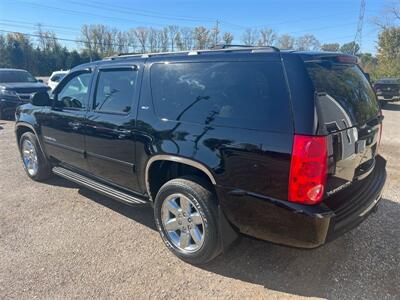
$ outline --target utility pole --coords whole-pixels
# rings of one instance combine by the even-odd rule
[[[218,43],[219,27],[219,23],[220,23],[218,19],[216,21],[215,34],[215,38],[214,43],[215,47]]]
[[[353,55],[357,54],[356,53],[356,48],[357,44],[359,45],[359,49],[361,50],[362,42],[362,33],[364,17],[365,12],[366,0],[361,0],[358,21],[357,29],[355,37],[354,36]]]

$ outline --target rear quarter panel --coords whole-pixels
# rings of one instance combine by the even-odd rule
[[[150,157],[159,154],[169,154],[191,159],[201,163],[210,170],[216,180],[217,185],[225,187],[229,190],[240,189],[251,192],[258,193],[271,197],[283,199],[287,197],[287,189],[293,133],[291,129],[287,132],[275,132],[228,127],[171,121],[163,121],[156,115],[153,105],[150,80],[150,69],[152,61],[146,63],[141,92],[137,123],[137,147],[136,151],[139,176],[140,184],[144,192],[146,186],[145,179],[146,164]],[[275,60],[281,60],[279,55],[270,55],[267,57],[257,56],[256,59]],[[239,56],[229,56],[229,60],[242,61],[245,57]],[[208,56],[207,61],[214,60]],[[190,57],[183,60],[190,61]],[[199,57],[196,61],[203,59]],[[291,116],[281,116],[289,118]]]

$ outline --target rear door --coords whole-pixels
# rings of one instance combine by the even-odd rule
[[[340,62],[335,59],[322,59],[306,62],[306,67],[315,89],[315,97],[318,120],[318,132],[322,134],[328,134],[329,147],[328,152],[328,178],[326,191],[330,196],[355,180],[360,180],[373,171],[380,135],[380,131],[382,118],[376,97],[369,82],[361,70],[356,64]]]
[[[91,173],[105,180],[128,189],[138,190],[138,185],[135,170],[135,142],[134,135],[137,106],[139,94],[141,67],[137,64],[116,64],[113,62],[109,65],[103,65],[98,69],[95,81],[95,88],[92,94],[92,99],[86,121],[86,153],[90,167]]]

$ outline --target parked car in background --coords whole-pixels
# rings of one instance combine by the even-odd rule
[[[70,71],[66,71],[62,70],[60,71],[56,71],[52,73],[48,80],[47,84],[51,89],[52,90],[56,89],[55,88],[58,84],[65,76]]]
[[[376,93],[379,101],[382,107],[387,103],[390,102],[399,101],[400,99],[400,78],[384,78],[375,82],[373,86]]]
[[[31,75],[28,71],[19,69],[8,69],[0,68],[0,119],[7,118],[13,118],[15,113],[16,107],[22,104],[29,102],[31,95],[36,92],[45,92],[49,90],[49,87]]]
[[[60,83],[53,92],[53,99],[46,93],[35,93],[31,103],[19,107],[16,114],[16,136],[26,174],[33,180],[44,180],[53,173],[131,205],[149,204],[153,206],[156,226],[166,246],[178,257],[193,264],[205,263],[215,257],[241,233],[277,243],[304,248],[317,247],[330,241],[361,223],[378,205],[386,177],[385,160],[378,152],[383,117],[373,89],[357,63],[357,57],[335,53],[283,51],[272,47],[238,47],[190,52],[118,56],[76,67]]]

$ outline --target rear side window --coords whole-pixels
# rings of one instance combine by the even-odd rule
[[[328,62],[310,62],[306,63],[307,70],[313,82],[316,92],[326,93],[334,99],[346,113],[351,120],[353,124],[363,125],[367,121],[377,115],[379,111],[379,106],[374,93],[367,79],[358,66],[353,64],[339,64],[326,61]]]
[[[136,85],[137,77],[137,71],[132,69],[121,69],[117,70],[111,69],[113,70],[101,70],[98,76],[95,100],[92,108],[97,111],[116,113],[128,113],[132,108]]]
[[[288,94],[281,64],[277,62],[207,62],[203,63],[188,63],[154,64],[151,69],[151,83],[153,99],[156,112],[160,118],[170,120],[223,126],[287,132],[290,130],[290,119]]]

